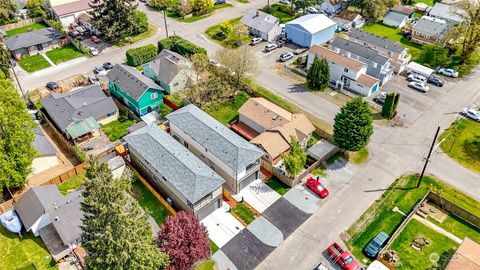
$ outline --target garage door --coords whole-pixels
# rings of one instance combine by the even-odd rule
[[[63,26],[68,26],[75,21],[75,17],[72,15],[70,16],[60,18],[60,20]]]

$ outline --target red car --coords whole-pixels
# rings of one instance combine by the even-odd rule
[[[329,192],[325,186],[321,184],[318,180],[311,177],[310,176],[307,180],[306,185],[315,193],[320,196],[321,199],[326,198],[329,194]]]
[[[91,39],[91,41],[97,44],[101,42],[101,40],[96,36],[92,36]]]
[[[350,253],[339,244],[337,243],[333,243],[328,247],[327,251],[330,255],[330,259],[335,261],[336,263],[340,265],[342,269],[349,270],[356,270],[360,268],[358,262],[354,260]]]

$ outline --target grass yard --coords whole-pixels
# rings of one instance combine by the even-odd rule
[[[464,166],[480,174],[480,124],[476,123],[472,120],[462,119],[457,122],[453,123],[449,128],[440,135],[439,142],[445,139],[440,146],[443,152]]]
[[[21,60],[17,62],[20,66],[21,68],[30,73],[50,67],[50,65],[44,57],[38,54],[36,55],[30,56],[22,58]]]
[[[0,225],[0,269],[11,269],[34,270],[49,270],[58,269],[55,264],[55,263],[42,241],[40,237],[36,237],[31,233],[22,232],[22,238],[7,231]]]
[[[415,6],[415,4],[420,3],[424,3],[431,7],[436,3],[439,2],[441,2],[441,0],[414,0],[412,4],[411,5],[411,6]]]
[[[251,97],[247,93],[242,91],[235,96],[234,100],[226,103],[218,104],[206,110],[208,114],[220,122],[225,125],[227,125],[238,117],[238,109]]]
[[[424,177],[420,188],[415,188],[418,178],[415,174],[401,178],[395,181],[384,193],[379,200],[372,204],[352,226],[347,230],[353,239],[347,243],[353,254],[360,260],[368,260],[362,252],[367,243],[381,231],[383,231],[390,235],[394,232],[404,219],[404,216],[391,210],[396,206],[404,213],[409,213],[412,209],[426,194],[430,190],[442,196],[446,199],[471,212],[480,217],[480,202],[443,183],[432,177],[428,176]]]
[[[126,113],[120,110],[119,111],[119,115],[118,119],[107,124],[101,127],[102,131],[106,134],[110,141],[114,142],[115,141],[121,138],[127,134],[127,128],[135,124],[136,120]]]
[[[474,226],[460,218],[452,214],[450,214],[443,222],[439,222],[428,216],[428,220],[433,223],[451,233],[461,239],[468,237],[474,241],[480,244],[480,229]]]
[[[147,38],[153,36],[157,31],[157,27],[149,23],[148,26],[147,31],[144,32],[136,35],[130,36],[125,38],[125,43],[129,43],[131,44]],[[119,44],[114,44],[117,45]]]
[[[225,47],[230,48],[234,48],[238,47],[234,44],[238,42],[245,43],[247,43],[250,39],[248,32],[246,35],[240,36],[236,36],[233,31],[226,36],[222,36],[223,33],[220,30],[220,24],[218,24],[208,28],[205,32],[210,39],[216,42]],[[241,25],[240,22],[241,17],[239,17],[228,21],[232,26],[233,29]]]
[[[274,190],[282,196],[290,190],[290,187],[284,183],[274,176],[272,176],[265,184]]]
[[[195,268],[195,270],[212,270],[216,269],[215,266],[215,261],[212,259],[208,259],[198,264]]]
[[[364,148],[357,152],[353,152],[349,153],[349,161],[351,161],[353,163],[358,165],[361,164],[365,163],[368,159],[369,152],[367,147]]]
[[[68,44],[68,45],[46,52],[47,57],[51,59],[55,64],[57,64],[71,60],[79,57],[84,56],[84,54],[77,50],[77,48],[71,44]]]
[[[65,195],[76,190],[85,182],[86,176],[86,170],[83,170],[83,171],[64,182],[58,185],[59,192],[63,195]]]
[[[132,193],[133,197],[137,200],[140,206],[145,209],[146,212],[151,215],[159,226],[162,224],[169,215],[169,213],[150,191],[145,187],[141,181],[137,180],[132,183]]]
[[[443,264],[442,258],[444,261],[448,256],[453,254],[458,246],[458,244],[442,234],[439,233],[428,227],[416,220],[411,220],[398,236],[393,242],[390,249],[397,251],[400,259],[398,263],[395,265],[397,270],[424,269],[432,269],[433,264],[430,260],[430,254],[437,253],[440,257],[439,265]],[[410,246],[417,237],[423,237],[429,240],[430,244],[424,246],[419,252]]]
[[[282,10],[289,7],[287,5],[279,3],[276,3],[271,5],[271,10],[272,8],[271,15],[272,15],[280,19],[280,24],[283,24],[299,17],[298,15],[292,15],[283,11]]]
[[[219,247],[210,239],[208,240],[209,242],[211,253],[212,254],[213,254],[219,250]]]
[[[245,205],[243,202],[240,202],[231,210],[238,215],[246,224],[250,224],[255,218],[255,216],[253,212],[247,207]]]
[[[176,13],[174,12],[168,12],[166,13],[168,17],[175,18],[180,22],[191,23],[208,17],[212,15],[216,10],[228,7],[232,7],[234,5],[227,3],[225,3],[223,4],[214,5],[214,6],[208,13],[201,15],[194,15],[190,17],[183,18]]]
[[[35,24],[28,25],[18,28],[7,31],[6,32],[7,36],[11,37],[16,35],[25,33],[29,31],[30,30],[34,31],[35,30],[43,29],[48,27],[46,24],[42,23],[33,23]]]
[[[320,135],[316,132],[313,132],[311,137],[310,138],[307,143],[307,148],[309,148],[315,144],[322,139]]]

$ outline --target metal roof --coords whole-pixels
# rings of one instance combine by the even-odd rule
[[[92,117],[83,120],[79,122],[77,122],[71,125],[66,128],[66,132],[69,134],[72,139],[75,139],[81,136],[91,132],[99,128],[100,128],[100,126],[96,120]]]
[[[21,48],[25,48],[37,45],[38,44],[46,43],[59,38],[63,37],[62,34],[55,29],[51,27],[48,28],[40,29],[9,37],[6,37],[4,41],[5,44],[9,50],[16,50]]]
[[[107,73],[106,77],[112,82],[120,88],[132,98],[137,101],[141,98],[148,89],[156,89],[160,91],[164,90],[151,79],[145,76],[135,68],[133,67],[121,64],[117,64]]]
[[[305,15],[287,23],[285,24],[288,25],[298,25],[311,34],[314,34],[336,25],[336,23],[323,14],[307,14],[309,15]]]

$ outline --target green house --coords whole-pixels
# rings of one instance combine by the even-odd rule
[[[142,116],[152,111],[160,110],[163,105],[163,89],[152,80],[144,76],[136,68],[121,64],[117,64],[106,75],[109,80],[108,86],[111,94],[113,96],[119,100],[139,116]]]

